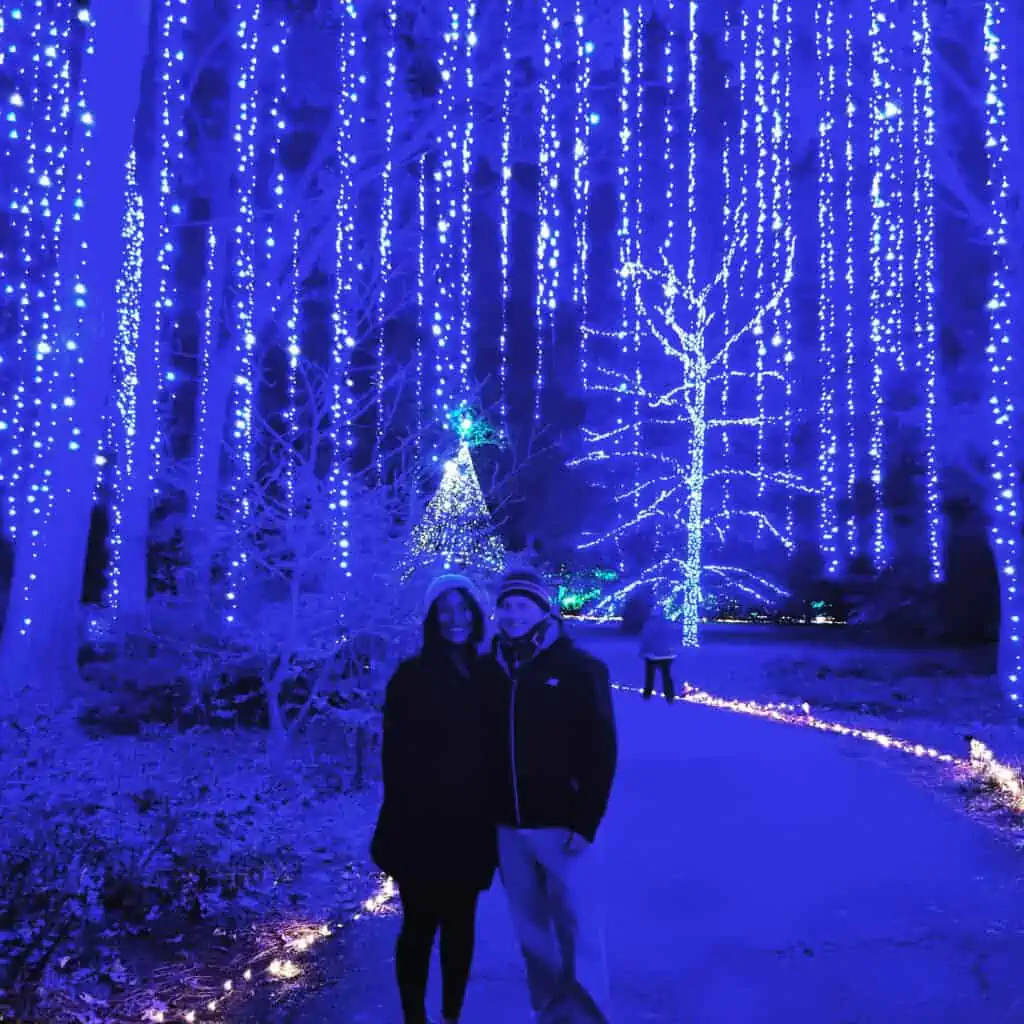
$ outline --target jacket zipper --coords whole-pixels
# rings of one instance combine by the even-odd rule
[[[510,705],[510,741],[512,782],[514,801],[516,826],[522,828],[518,787],[518,777],[516,759],[516,699],[518,684],[518,679],[513,677]]]

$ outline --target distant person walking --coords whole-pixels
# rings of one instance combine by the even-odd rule
[[[524,958],[530,997],[538,1024],[607,1024],[609,997],[603,926],[596,908],[601,885],[592,876],[596,863],[592,845],[607,807],[617,762],[617,742],[607,666],[579,648],[566,636],[562,621],[553,613],[549,592],[537,574],[524,570],[508,573],[501,582],[497,606],[498,633],[491,656],[483,660],[481,668],[502,695],[504,733],[499,754],[498,805],[500,872]]]
[[[640,640],[640,653],[644,661],[645,675],[643,697],[649,700],[653,695],[656,678],[660,674],[663,695],[670,704],[675,701],[675,692],[671,672],[673,663],[680,653],[680,626],[667,618],[662,607],[656,605],[644,625]]]
[[[387,686],[383,730],[383,770],[384,798],[371,849],[376,865],[397,881],[404,915],[396,949],[396,971],[405,1024],[428,1024],[425,1003],[430,960],[436,934],[440,932],[443,1022],[453,1024],[460,1018],[473,959],[478,895],[491,885],[497,862],[496,830],[493,811],[492,740],[485,727],[495,719],[474,669],[485,632],[485,616],[471,581],[459,575],[445,575],[434,581],[427,594],[422,651],[399,667]]]

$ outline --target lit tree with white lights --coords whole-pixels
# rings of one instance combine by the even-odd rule
[[[716,591],[736,593],[766,604],[785,594],[781,588],[747,568],[716,559],[727,550],[730,529],[743,521],[786,550],[791,544],[784,529],[776,525],[759,496],[767,488],[808,491],[794,474],[757,463],[740,465],[742,444],[712,445],[712,436],[728,432],[732,439],[779,420],[756,395],[772,393],[764,385],[775,382],[784,391],[785,369],[781,344],[774,338],[766,344],[764,325],[783,299],[793,275],[795,243],[787,229],[779,280],[760,287],[761,301],[744,317],[737,317],[738,258],[750,240],[743,226],[747,220],[737,216],[734,237],[712,282],[700,289],[685,280],[664,256],[660,270],[638,262],[627,263],[620,271],[641,324],[641,373],[592,364],[592,391],[631,400],[639,410],[644,443],[630,443],[636,424],[626,422],[606,431],[585,430],[591,452],[576,464],[598,463],[611,470],[617,485],[613,500],[621,515],[612,528],[580,545],[583,549],[622,544],[631,535],[654,536],[655,554],[647,566],[602,601],[598,609],[609,610],[635,590],[649,590],[672,617],[681,617],[685,645],[696,646],[703,584],[710,582]],[[731,321],[739,327],[722,327],[721,306],[730,287]],[[716,499],[711,483],[729,481],[730,501]],[[778,349],[778,366],[766,366],[769,350]],[[742,483],[750,484],[748,507],[743,507]],[[736,453],[732,459],[718,455],[720,448]]]
[[[421,520],[412,533],[410,543],[412,566],[440,560],[448,567],[471,567],[494,572],[502,571],[505,561],[504,549],[498,536],[478,478],[472,457],[472,448],[493,442],[493,436],[485,423],[463,406],[448,416],[460,438],[456,457],[446,462],[438,489],[427,505]]]

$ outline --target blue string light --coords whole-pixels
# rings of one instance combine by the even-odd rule
[[[912,124],[915,172],[913,193],[914,203],[913,221],[915,233],[913,285],[915,290],[914,331],[917,342],[916,367],[924,389],[923,421],[928,558],[931,580],[936,581],[943,579],[943,546],[941,528],[942,514],[936,438],[937,315],[936,308],[936,236],[935,185],[933,163],[936,139],[932,27],[927,0],[915,0],[913,38],[919,63],[914,76]]]
[[[543,62],[539,82],[538,222],[536,246],[536,296],[535,307],[536,353],[534,397],[534,420],[541,423],[547,346],[551,343],[554,330],[559,282],[560,241],[558,180],[560,152],[560,140],[556,118],[556,105],[559,92],[561,37],[561,24],[552,0],[542,0],[540,13]]]
[[[197,497],[208,476],[210,460],[216,460],[219,468],[220,445],[215,443],[211,445],[206,444],[212,411],[210,403],[213,363],[219,342],[220,326],[216,316],[217,306],[215,288],[217,277],[217,261],[222,249],[215,228],[211,225],[206,232],[206,270],[203,287],[202,328],[203,332],[198,384],[196,440],[196,480],[198,485],[194,493]],[[194,529],[200,524],[200,506],[197,500],[190,502],[190,515]]]
[[[580,322],[586,323],[589,315],[589,285],[590,239],[589,223],[591,191],[590,187],[591,105],[591,59],[593,44],[586,38],[586,23],[581,0],[575,0],[574,25],[576,36],[576,58],[573,169],[573,229],[576,257],[573,263],[573,297]],[[584,332],[580,342],[581,383],[585,391],[589,388],[587,336]]]
[[[158,42],[156,52],[159,128],[158,164],[159,172],[159,211],[151,212],[150,229],[156,229],[158,259],[155,319],[157,365],[151,369],[165,385],[154,394],[157,407],[147,419],[154,427],[153,436],[142,440],[151,448],[150,469],[154,482],[159,471],[163,445],[160,406],[169,399],[175,376],[172,364],[172,342],[176,319],[174,315],[174,265],[176,224],[183,211],[176,198],[178,168],[184,159],[186,94],[185,89],[184,40],[188,25],[188,0],[158,0],[156,11]]]
[[[458,302],[457,290],[460,282],[455,234],[457,227],[459,192],[455,171],[460,147],[456,123],[455,75],[458,63],[461,18],[449,2],[443,42],[438,58],[438,65],[441,81],[439,101],[440,129],[436,139],[436,163],[434,171],[434,208],[436,240],[436,265],[433,282],[434,306],[432,329],[434,354],[435,390],[432,414],[435,420],[447,423],[447,414],[457,403],[453,393],[459,373],[455,361],[458,341],[455,337]],[[434,461],[440,456],[435,452]]]
[[[632,116],[629,128],[633,145],[632,157],[635,168],[632,199],[635,242],[630,255],[630,261],[642,262],[645,225],[644,190],[645,153],[644,148],[646,69],[645,13],[642,0],[638,0],[633,19],[634,33],[634,55],[633,94],[630,106]],[[631,447],[634,458],[634,484],[639,483],[640,475],[639,455],[643,446],[642,396],[644,390],[641,357],[645,329],[635,305],[632,301],[626,309],[633,322],[632,350],[627,357],[631,364],[632,375],[636,383],[629,424],[632,436]],[[640,488],[634,486],[634,515],[639,511],[641,503]]]
[[[416,336],[415,357],[415,449],[417,456],[422,455],[421,444],[424,406],[425,342],[428,330],[426,319],[427,301],[426,295],[427,283],[426,258],[428,190],[427,157],[425,153],[420,155],[418,162],[417,197],[418,232],[416,288],[418,328]]]
[[[471,279],[472,253],[473,201],[475,126],[473,57],[477,42],[476,24],[477,8],[475,0],[467,0],[462,36],[462,49],[464,96],[467,109],[464,115],[459,164],[461,191],[459,214],[460,254],[458,299],[460,352],[458,374],[460,400],[464,401],[470,393],[472,360]]]
[[[120,573],[123,539],[122,533],[124,498],[132,484],[137,485],[135,461],[138,440],[136,398],[139,369],[137,358],[140,338],[145,217],[143,202],[137,186],[137,158],[134,149],[130,155],[126,172],[126,202],[122,225],[123,255],[117,290],[118,319],[114,415],[110,417],[111,425],[109,449],[114,452],[113,479],[109,503],[110,513],[108,584],[104,599],[108,608],[117,609],[120,601]]]
[[[300,213],[296,211],[293,221],[291,273],[291,311],[286,323],[288,335],[287,352],[288,367],[287,402],[285,413],[288,460],[285,477],[287,501],[286,506],[289,515],[295,511],[295,476],[297,453],[301,442],[298,403],[298,370],[302,354],[302,290],[301,261],[302,238]]]
[[[353,145],[354,122],[359,103],[362,80],[356,64],[359,39],[358,12],[355,3],[339,0],[341,23],[338,51],[340,105],[335,149],[338,172],[338,191],[336,199],[335,250],[335,280],[331,366],[332,398],[330,424],[332,459],[329,477],[334,528],[335,557],[338,566],[347,576],[351,574],[350,552],[351,542],[351,458],[355,443],[352,418],[355,402],[351,362],[356,345],[357,311],[352,308],[351,296],[355,283],[358,260],[355,250],[357,195],[353,179],[356,156]]]
[[[232,438],[233,444],[230,492],[232,503],[244,523],[251,506],[246,491],[252,476],[255,353],[257,340],[255,332],[255,200],[257,167],[256,148],[259,120],[259,95],[260,41],[263,11],[262,2],[257,2],[250,16],[239,21],[236,32],[240,62],[236,119],[233,131],[237,196],[233,265],[234,287],[234,327],[238,372],[235,378],[232,398],[233,418]],[[243,538],[239,536],[231,551],[226,572],[226,621],[235,622],[240,592],[246,582],[249,553]]]
[[[845,53],[843,84],[844,144],[843,200],[845,235],[844,258],[845,320],[843,374],[845,382],[846,446],[845,454],[846,468],[844,499],[848,510],[845,523],[846,556],[852,560],[860,552],[855,500],[859,462],[856,404],[857,360],[857,328],[858,268],[856,242],[856,165],[855,161],[858,124],[858,109],[855,99],[855,9],[851,6],[848,10],[844,35]]]
[[[33,120],[28,116],[30,99],[34,91],[33,69],[39,69],[43,63],[19,59],[33,50],[23,9],[15,7],[8,13],[0,13],[0,71],[12,81],[9,93],[4,97],[3,166],[7,169],[6,184],[11,193],[5,196],[11,230],[17,241],[11,248],[0,247],[0,281],[3,287],[3,304],[12,308],[18,324],[11,351],[0,351],[0,442],[5,446],[8,457],[0,460],[0,490],[4,493],[1,520],[12,538],[16,537],[20,467],[26,422],[25,417],[31,355],[29,340],[28,312],[31,295],[26,263],[32,223],[28,213],[33,202],[33,188],[26,164]]]
[[[67,191],[66,168],[71,122],[71,19],[53,19],[44,0],[36,0],[27,20],[28,37],[22,51],[31,54],[31,69],[23,76],[31,85],[12,94],[8,115],[16,126],[21,119],[25,177],[14,197],[22,229],[18,251],[19,327],[15,344],[18,380],[6,418],[9,423],[10,471],[6,474],[7,528],[16,537],[23,521],[28,523],[34,551],[49,507],[49,479],[40,479],[43,454],[55,443],[56,415],[52,399],[58,376],[59,346],[54,335],[54,319],[59,316],[62,285],[56,258],[66,224],[62,212]],[[44,277],[53,266],[50,281]]]
[[[1011,700],[1021,707],[1021,684],[1024,671],[1024,644],[1021,636],[1024,607],[1020,585],[1022,566],[1020,551],[1021,523],[1020,515],[1021,483],[1018,465],[1021,444],[1015,436],[1019,411],[1015,404],[1015,388],[1019,380],[1014,351],[1014,335],[1018,328],[1013,319],[1012,260],[1010,245],[1010,212],[1015,201],[1010,187],[1010,167],[1021,158],[1011,152],[1007,103],[1009,73],[1006,53],[1007,11],[1003,0],[985,0],[984,41],[986,83],[985,128],[991,222],[988,231],[992,252],[992,268],[988,306],[990,331],[986,352],[989,374],[989,405],[992,416],[992,436],[989,466],[992,494],[990,516],[990,536],[1001,583],[1002,648],[1000,669]]]
[[[778,212],[773,224],[774,238],[773,278],[777,279],[782,272],[787,258],[786,244],[788,235],[785,229],[791,225],[793,212],[791,154],[792,150],[792,106],[793,76],[792,57],[794,26],[794,9],[791,0],[785,0],[780,9],[778,4],[773,9],[778,35],[781,31],[781,42],[775,78],[780,80],[780,94],[776,108],[776,130],[773,137],[779,177],[777,190]],[[793,366],[794,360],[792,291],[787,288],[781,300],[772,344],[776,351],[775,366],[781,361],[781,367],[775,370],[783,383],[783,432],[781,440],[783,471],[788,476],[792,471],[793,407]],[[795,505],[792,491],[786,491],[784,498],[786,503],[785,532],[787,544],[792,544],[795,530]]]
[[[270,48],[273,59],[277,63],[278,73],[275,93],[271,97],[267,119],[271,127],[268,140],[268,154],[272,169],[269,184],[270,198],[274,208],[272,215],[265,220],[264,229],[263,268],[268,276],[271,272],[271,265],[276,247],[275,226],[281,218],[285,191],[286,175],[283,160],[282,145],[289,126],[287,119],[288,75],[287,51],[289,39],[288,23],[282,19],[278,24],[276,38]],[[261,314],[272,317],[281,304],[282,297],[279,291],[271,300],[270,309],[261,309]]]
[[[81,451],[81,431],[76,421],[78,369],[84,359],[77,339],[89,298],[82,274],[88,255],[83,237],[74,230],[85,206],[84,177],[89,167],[94,118],[88,104],[88,76],[95,55],[93,23],[88,11],[79,11],[77,29],[81,56],[76,83],[71,76],[72,39],[70,26],[62,31],[58,28],[61,18],[48,22],[37,4],[37,39],[45,31],[44,58],[53,62],[56,73],[50,79],[51,102],[37,112],[45,127],[44,141],[30,143],[28,167],[38,191],[35,214],[45,222],[36,251],[23,250],[27,266],[38,256],[43,276],[35,278],[30,308],[37,314],[32,385],[36,420],[26,426],[27,455],[23,486],[27,487],[17,556],[34,568],[42,558],[48,522],[58,488],[67,485],[53,473],[54,460]],[[40,577],[30,568],[23,593],[11,599],[32,608],[35,587]],[[31,612],[17,622],[8,624],[26,637],[33,623]],[[77,249],[68,249],[68,238],[79,238]],[[66,172],[74,164],[79,170],[73,178]]]
[[[638,223],[636,204],[637,189],[634,180],[638,170],[635,148],[637,136],[633,114],[636,88],[637,28],[634,20],[635,12],[627,3],[622,10],[622,35],[621,76],[619,94],[619,129],[620,155],[618,173],[619,183],[619,257],[621,266],[626,267],[639,262],[640,227]],[[631,297],[631,283],[624,274],[620,279],[622,313],[624,329],[619,338],[618,367],[629,367],[631,350],[635,344],[636,330],[636,312]],[[635,416],[631,416],[633,409],[632,390],[625,388],[615,395],[615,413],[614,428],[609,434],[598,437],[601,442],[613,441],[616,449],[626,450]],[[638,501],[635,486],[631,491],[630,505]],[[620,506],[618,511],[620,519],[626,513]],[[620,555],[619,569],[625,569]]]
[[[875,569],[880,571],[888,561],[887,515],[884,501],[886,466],[885,391],[887,373],[903,371],[903,184],[902,180],[904,116],[895,0],[872,0],[870,34],[872,62],[871,126],[872,203],[871,210],[871,324],[872,362],[870,383],[871,397],[871,433],[868,453],[875,500],[870,551]]]
[[[819,546],[827,573],[834,575],[839,571],[838,474],[839,439],[838,400],[840,379],[837,321],[838,274],[837,259],[837,220],[834,209],[834,198],[837,190],[836,141],[838,126],[838,91],[835,0],[816,0],[815,15],[818,96],[819,107],[818,148],[819,308],[819,358],[821,377],[821,402],[819,408],[819,432],[818,463],[821,488],[819,498]]]
[[[689,0],[688,29],[688,54],[689,58],[687,78],[688,141],[687,160],[687,233],[688,249],[687,280],[691,289],[695,288],[696,279],[698,243],[697,224],[697,153],[698,119],[700,96],[698,86],[698,65],[699,43],[698,28],[699,0]]]
[[[512,17],[515,0],[505,0],[503,23],[503,83],[501,117],[500,198],[500,233],[501,239],[500,256],[501,300],[499,344],[499,417],[503,434],[508,437],[510,428],[508,416],[508,344],[510,285],[511,180],[512,176],[511,153],[511,105],[513,82],[512,37]]]
[[[387,11],[387,42],[385,50],[384,113],[384,151],[386,155],[382,172],[380,225],[378,234],[379,272],[377,315],[376,387],[377,401],[375,458],[378,478],[383,478],[385,437],[387,425],[385,393],[386,387],[386,353],[385,349],[388,288],[393,269],[392,240],[394,225],[394,190],[392,153],[395,133],[394,97],[397,74],[396,52],[397,48],[397,0],[389,0]]]

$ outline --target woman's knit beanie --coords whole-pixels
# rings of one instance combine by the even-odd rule
[[[484,604],[476,587],[470,579],[462,574],[448,573],[436,577],[428,586],[425,597],[424,614],[428,614],[436,601],[446,593],[455,590],[464,591],[482,614],[484,610]]]

